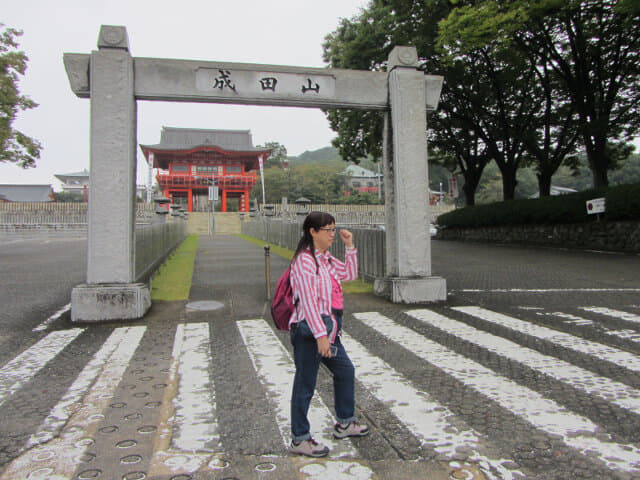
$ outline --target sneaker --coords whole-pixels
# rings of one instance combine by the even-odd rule
[[[367,425],[360,424],[358,421],[354,420],[349,423],[345,426],[339,423],[335,424],[333,434],[335,438],[358,437],[367,435],[369,433],[369,429]]]
[[[314,439],[310,438],[302,441],[298,444],[292,441],[291,443],[290,452],[311,457],[323,457],[329,454],[329,448],[315,441]]]

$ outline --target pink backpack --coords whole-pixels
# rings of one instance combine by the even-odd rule
[[[277,282],[271,306],[271,315],[276,327],[280,330],[289,331],[289,321],[293,313],[299,302],[299,298],[294,302],[290,276],[291,270],[291,264],[281,276]],[[316,264],[316,275],[319,271],[319,267],[315,258]]]
[[[293,291],[290,278],[291,267],[288,267],[278,280],[271,305],[271,315],[276,327],[280,330],[289,331],[289,321],[298,302],[293,300]]]

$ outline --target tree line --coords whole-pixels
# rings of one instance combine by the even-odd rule
[[[267,203],[280,203],[282,197],[286,197],[290,203],[301,197],[310,198],[314,203],[353,204],[375,204],[379,202],[377,194],[352,192],[346,195],[344,170],[346,166],[337,149],[329,146],[317,150],[307,151],[297,156],[287,156],[285,147],[276,142],[266,143],[285,155],[269,158],[266,163],[265,174],[265,196]],[[575,167],[561,165],[554,175],[554,185],[579,191],[591,189],[593,181],[585,154],[577,154]],[[492,162],[484,168],[475,193],[476,204],[485,204],[499,201],[503,198],[501,173],[496,163]],[[432,194],[442,189],[445,193],[444,202],[449,203],[456,203],[462,207],[465,203],[464,196],[454,200],[448,196],[448,181],[452,174],[446,166],[435,162],[429,162],[429,184]],[[618,168],[609,174],[609,185],[640,183],[640,155],[634,153]],[[536,172],[534,166],[524,166],[517,171],[517,184],[513,198],[529,198],[539,193]],[[378,167],[371,157],[359,159],[359,166],[375,172]],[[262,204],[262,189],[259,181],[250,193],[251,203],[255,199]],[[316,182],[321,176],[329,180]],[[464,179],[459,177],[458,184],[462,184]]]
[[[624,164],[633,148],[630,143],[640,129],[640,2],[632,0],[458,0],[373,0],[352,19],[343,19],[336,30],[327,35],[323,46],[325,62],[331,67],[373,70],[385,70],[389,53],[396,44],[416,46],[423,71],[445,77],[438,109],[428,117],[428,135],[433,159],[464,176],[463,193],[467,204],[472,205],[484,169],[492,163],[500,170],[503,199],[515,198],[518,170],[527,166],[534,171],[540,196],[550,195],[551,179],[561,166],[577,171],[581,153],[586,159],[594,188],[609,185],[609,173]],[[376,112],[333,110],[326,112],[331,126],[338,134],[333,143],[345,160],[355,162],[368,155],[379,158],[381,151],[381,118]]]
[[[328,147],[314,151],[305,152],[298,157],[288,157],[286,147],[276,142],[267,142],[262,148],[272,148],[272,153],[265,163],[264,168],[265,199],[266,203],[280,203],[283,197],[291,203],[300,198],[306,198],[313,203],[336,204],[373,204],[380,203],[377,194],[348,191],[346,184],[347,177],[344,172],[347,166],[334,148]],[[250,192],[251,203],[255,199],[262,204],[262,187],[260,179]],[[374,165],[364,158],[361,166],[370,168]]]

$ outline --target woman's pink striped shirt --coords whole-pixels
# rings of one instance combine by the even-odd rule
[[[306,320],[315,338],[327,335],[326,327],[322,319],[321,314],[331,315],[334,323],[333,331],[329,339],[333,344],[337,333],[337,327],[335,319],[331,313],[332,297],[332,287],[331,276],[339,282],[357,279],[357,248],[346,249],[344,263],[331,255],[328,250],[323,254],[316,248],[315,253],[318,263],[318,269],[316,275],[316,264],[309,248],[298,255],[291,267],[291,281],[295,300],[299,297],[300,301],[289,322],[290,325],[304,319]]]

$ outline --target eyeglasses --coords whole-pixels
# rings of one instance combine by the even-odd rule
[[[321,230],[329,232],[331,234],[335,234],[337,230],[336,228],[321,228],[318,230]]]

